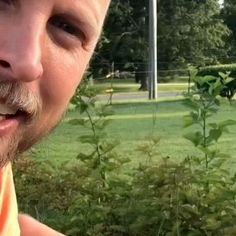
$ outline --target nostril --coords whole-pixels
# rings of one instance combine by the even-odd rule
[[[0,66],[5,67],[3,68],[7,68],[12,67],[9,65],[11,64],[6,61],[2,60],[0,60]]]

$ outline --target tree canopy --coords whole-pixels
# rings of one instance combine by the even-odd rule
[[[217,0],[160,0],[158,7],[159,12],[158,17],[158,67],[160,71],[187,68],[188,65],[200,66],[214,64],[231,60],[230,55],[235,55],[235,39],[236,29],[235,25],[236,11],[234,0],[225,0],[224,8],[222,8]],[[149,31],[149,0],[138,0],[134,1],[128,0],[117,0],[112,2],[110,10],[103,34],[100,42],[98,48],[99,53],[96,54],[92,63],[93,72],[96,77],[103,76],[111,70],[111,64],[114,63],[115,70],[124,71],[148,71],[148,57],[149,47],[148,43]]]
[[[159,69],[166,69],[184,67],[188,64],[192,64],[197,66],[202,65],[217,63],[222,56],[225,56],[225,39],[230,33],[227,27],[220,18],[220,6],[217,0],[197,1],[195,0],[166,0],[160,2],[160,11],[158,29],[158,47]]]

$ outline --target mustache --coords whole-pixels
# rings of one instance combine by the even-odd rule
[[[20,112],[27,116],[27,119],[33,119],[37,117],[40,113],[42,106],[42,102],[39,96],[37,96],[25,86],[22,82],[14,81],[15,82],[9,81],[1,81],[0,84],[0,102],[5,104],[10,107],[17,109],[17,112]]]

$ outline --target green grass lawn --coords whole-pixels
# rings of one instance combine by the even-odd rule
[[[112,88],[114,91],[114,93],[127,92],[135,92],[139,91],[140,84],[135,83],[135,81],[133,80],[116,80],[112,81],[108,79],[107,80],[99,81],[95,81],[93,85],[92,86],[101,94],[105,94],[108,89]],[[158,84],[158,88],[159,92],[168,92],[170,91],[175,92],[179,92],[186,91],[188,87],[188,84],[184,82],[185,83],[181,82],[176,82],[174,83],[160,83]]]
[[[143,144],[152,133],[161,138],[161,140],[157,148],[159,153],[158,156],[163,157],[169,156],[177,160],[185,157],[189,155],[194,155],[199,152],[194,148],[191,143],[183,138],[183,134],[189,130],[183,128],[183,116],[189,112],[183,105],[180,99],[175,101],[145,102],[136,103],[114,104],[113,107],[115,115],[111,117],[112,121],[107,130],[110,137],[118,140],[119,144],[116,149],[122,156],[130,158],[134,164],[145,160],[136,149],[138,145]],[[81,116],[75,111],[68,113],[65,120],[50,137],[46,139],[33,150],[33,156],[41,161],[50,160],[56,163],[60,163],[66,160],[71,160],[75,158],[79,152],[88,150],[88,146],[84,145],[79,142],[79,136],[84,134],[88,131],[79,126],[73,126],[68,124],[67,120]],[[236,159],[236,127],[230,127],[230,134],[224,134],[218,145],[219,149],[232,155],[230,162],[230,166]],[[236,118],[236,107],[223,100],[221,111],[213,118],[216,121]]]

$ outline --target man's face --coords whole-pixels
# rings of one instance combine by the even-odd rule
[[[80,81],[90,59],[101,30],[102,25],[109,2],[108,0],[0,0],[0,119],[0,167],[8,161],[18,152],[24,151],[55,127],[60,120],[74,92]]]

